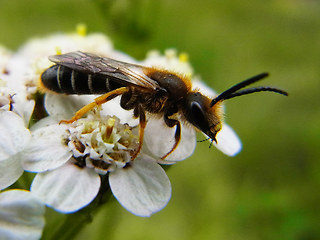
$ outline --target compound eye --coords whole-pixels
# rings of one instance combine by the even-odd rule
[[[203,110],[203,108],[198,102],[194,101],[191,104],[191,115],[192,121],[191,119],[192,124],[196,126],[198,128],[203,131],[206,131],[208,128],[208,122],[205,116],[205,114]]]

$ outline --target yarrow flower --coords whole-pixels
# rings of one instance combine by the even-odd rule
[[[108,174],[110,187],[113,194],[126,209],[139,216],[148,216],[164,207],[170,199],[171,193],[171,188],[169,180],[163,169],[157,164],[156,159],[141,152],[133,162],[131,158],[138,145],[137,136],[133,134],[134,129],[126,124],[121,124],[117,117],[95,117],[90,114],[90,118],[83,118],[69,125],[55,124],[38,128],[33,131],[31,144],[24,150],[23,161],[24,170],[39,172],[32,183],[31,191],[37,195],[48,205],[59,211],[67,213],[77,211],[91,202],[97,195],[100,187],[108,188],[105,186],[101,186],[100,177]]]
[[[0,68],[5,69],[0,76],[3,87],[0,92],[0,118],[6,119],[0,122],[0,129],[5,132],[6,138],[0,139],[0,172],[5,176],[5,169],[19,161],[17,174],[10,173],[11,177],[2,185],[3,189],[17,180],[24,170],[37,173],[31,185],[31,193],[37,195],[44,203],[60,212],[71,213],[79,210],[91,203],[103,188],[110,188],[113,194],[123,207],[137,216],[148,216],[162,209],[169,201],[171,194],[171,187],[169,179],[160,164],[172,164],[185,159],[193,154],[196,144],[196,130],[191,124],[181,121],[181,139],[175,150],[165,159],[160,158],[170,151],[174,143],[175,128],[169,128],[162,119],[147,113],[147,124],[145,130],[143,147],[134,161],[132,157],[138,148],[138,136],[139,120],[133,118],[133,110],[127,111],[120,107],[120,96],[87,113],[87,117],[78,119],[71,124],[59,124],[60,120],[70,119],[77,110],[91,102],[98,96],[72,96],[44,93],[44,108],[49,116],[35,123],[29,121],[34,108],[34,96],[43,90],[38,83],[41,73],[53,64],[48,59],[49,55],[78,51],[88,52],[126,62],[165,69],[190,78],[192,83],[192,88],[211,98],[218,94],[203,84],[190,65],[187,54],[177,54],[176,50],[170,49],[163,55],[156,51],[150,51],[144,61],[138,61],[125,54],[114,49],[110,40],[104,34],[84,34],[83,28],[75,34],[59,34],[29,41],[14,54],[0,62]],[[233,156],[241,150],[241,143],[236,134],[227,124],[223,124],[222,128],[217,134],[215,146],[225,154]],[[101,178],[108,178],[109,186],[102,185]],[[176,120],[183,120],[177,113]],[[26,127],[33,125],[30,132]],[[20,141],[15,140],[16,135]],[[6,165],[1,165],[7,160]]]
[[[0,140],[0,189],[4,189],[14,183],[23,173],[23,169],[20,163],[20,158],[19,154],[27,144],[31,137],[30,131],[27,128],[32,113],[34,108],[34,100],[28,99],[26,92],[21,89],[17,89],[7,86],[11,83],[16,83],[17,80],[11,72],[6,68],[11,60],[12,62],[12,54],[7,50],[1,47],[0,48],[0,123],[0,133],[1,131]]]

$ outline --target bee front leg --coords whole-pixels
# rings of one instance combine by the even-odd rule
[[[175,119],[170,119],[168,115],[166,115],[165,114],[164,119],[165,122],[168,127],[172,127],[176,126],[175,135],[174,134],[175,142],[173,146],[169,152],[162,157],[160,158],[163,160],[175,150],[179,143],[181,138],[181,125],[179,121]]]
[[[122,87],[117,89],[116,89],[96,98],[95,98],[94,102],[92,102],[86,105],[76,112],[76,114],[69,120],[62,120],[61,119],[60,124],[63,123],[69,124],[79,119],[85,114],[89,111],[98,106],[109,101],[118,96],[123,94],[128,91],[128,88],[126,87]]]

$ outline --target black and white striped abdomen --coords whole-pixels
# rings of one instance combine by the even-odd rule
[[[116,89],[125,86],[118,82],[112,77],[100,74],[90,74],[82,72],[60,65],[54,65],[41,74],[41,81],[44,87],[49,90],[59,93],[72,94],[102,94]]]

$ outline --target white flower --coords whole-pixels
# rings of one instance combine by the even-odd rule
[[[0,193],[0,233],[1,239],[8,240],[14,239],[17,240],[33,240],[40,239],[45,222],[44,217],[45,208],[43,203],[31,193],[27,191],[23,190],[10,190]]]
[[[40,120],[40,127],[33,131],[32,140],[23,153],[23,165],[25,170],[38,172],[31,186],[31,192],[35,193],[48,205],[59,211],[68,213],[76,211],[88,205],[97,195],[100,187],[104,188],[101,184],[99,175],[103,176],[108,174],[110,187],[114,195],[127,210],[138,216],[148,216],[162,209],[170,199],[171,193],[171,186],[168,178],[164,171],[153,158],[142,153],[132,162],[131,157],[138,145],[137,138],[133,133],[133,129],[127,124],[123,124],[115,117],[105,117],[101,118],[96,114],[67,125],[51,124],[43,127]]]
[[[31,118],[35,105],[35,101],[31,99],[28,99],[25,93],[23,92],[16,91],[16,89],[11,89],[7,87],[3,86],[4,87],[0,87],[0,109],[4,111],[11,111],[19,115],[24,121],[24,125],[27,127]],[[3,84],[7,84],[6,83],[3,79]]]
[[[34,126],[31,141],[20,157],[23,161],[24,168],[30,171],[38,172],[32,184],[31,191],[37,194],[49,205],[62,212],[73,212],[89,204],[97,194],[100,187],[100,179],[99,174],[109,175],[111,190],[122,205],[135,214],[143,216],[148,216],[164,207],[170,199],[171,191],[170,183],[164,171],[151,156],[140,154],[132,163],[130,155],[137,145],[127,146],[117,142],[125,137],[114,138],[111,145],[105,143],[100,131],[105,130],[95,127],[89,135],[82,132],[81,125],[88,125],[88,123],[78,121],[79,126],[63,125],[55,124],[62,119],[68,119],[82,106],[93,101],[94,96],[67,96],[46,94],[45,99],[46,110],[50,114],[50,118],[43,119]],[[58,34],[43,38],[33,39],[20,48],[9,61],[6,67],[11,79],[7,84],[9,89],[15,88],[15,92],[6,94],[6,98],[16,96],[16,92],[24,92],[26,97],[30,99],[39,90],[38,80],[42,72],[53,63],[48,60],[48,56],[77,50],[94,53],[128,62],[136,62],[133,58],[114,50],[112,44],[106,36],[101,34],[94,34],[86,35],[78,32],[77,34]],[[122,114],[121,123],[117,120],[115,129],[121,129],[122,123],[129,123],[136,126],[138,121],[132,119],[132,111],[122,110],[119,106],[119,97],[106,104],[100,111],[105,116],[111,114]],[[84,152],[79,152],[77,143],[82,142],[88,144]],[[13,101],[9,100],[4,101],[8,111],[12,109]],[[96,120],[95,124],[105,125],[108,118]],[[110,168],[106,169],[99,167],[98,163],[110,164]],[[120,155],[114,154],[115,148],[122,153]],[[135,186],[140,187],[139,191],[135,191]],[[113,178],[120,179],[119,181],[112,181]],[[123,188],[128,194],[123,194]],[[89,123],[95,119],[88,119]],[[132,201],[127,200],[128,196]],[[120,181],[123,186],[119,186]]]
[[[23,118],[25,122],[25,126],[28,126],[29,121],[34,108],[34,101],[27,97],[27,93],[24,88],[20,88],[19,82],[17,78],[15,78],[15,72],[13,72],[7,67],[11,64],[17,64],[13,59],[13,54],[8,50],[0,46],[0,109],[15,112]],[[20,72],[20,69],[16,69],[17,72]]]
[[[132,162],[131,157],[138,145],[137,140],[139,120],[133,118],[133,111],[126,111],[120,107],[120,96],[89,112],[86,118],[80,119],[69,125],[57,124],[60,120],[70,119],[78,109],[93,101],[96,96],[66,96],[47,93],[45,97],[45,107],[50,117],[40,120],[32,129],[32,139],[22,153],[23,167],[26,171],[38,172],[31,186],[31,191],[41,197],[46,204],[62,212],[74,212],[89,204],[97,195],[101,186],[100,177],[107,175],[109,179],[109,185],[114,195],[127,210],[139,216],[149,216],[163,208],[170,199],[171,187],[167,176],[158,163],[171,164],[189,157],[194,151],[196,144],[196,130],[191,124],[185,123],[182,117],[177,114],[177,119],[181,121],[181,140],[175,151],[164,160],[159,159],[170,151],[174,143],[175,127],[171,128],[167,127],[162,118],[147,113],[147,123],[143,146],[140,154]],[[20,49],[14,58],[15,64],[8,64],[8,70],[13,73],[11,83],[17,84],[18,78],[21,91],[25,91],[27,97],[39,90],[37,83],[41,73],[52,64],[48,59],[49,55],[80,50],[117,59],[121,61],[137,63],[143,65],[160,67],[183,75],[192,79],[192,88],[199,90],[212,99],[216,94],[193,76],[193,70],[188,61],[186,54],[177,55],[175,50],[167,50],[164,57],[156,52],[150,53],[146,60],[138,62],[126,55],[113,49],[112,45],[108,38],[101,34],[84,35],[80,34],[72,34],[66,35],[60,34],[45,38],[32,40]],[[228,125],[224,124],[221,131],[217,135],[217,142],[216,147],[226,154],[233,156],[241,150],[241,143],[236,134]],[[16,65],[21,69],[18,73]],[[109,117],[114,115],[118,117]]]
[[[23,119],[14,112],[2,110],[0,108],[0,133],[1,131],[0,140],[0,189],[4,189],[12,184],[22,175],[23,171],[20,162],[20,154],[24,149],[31,139],[31,135],[28,129],[25,128]]]
[[[100,33],[92,33],[87,35],[82,27],[79,26],[76,33],[62,34],[53,34],[46,37],[38,38],[33,38],[26,43],[11,57],[10,61],[8,61],[6,69],[12,76],[12,78],[16,80],[8,82],[8,87],[18,89],[26,92],[30,99],[32,94],[39,90],[38,82],[43,71],[54,64],[48,60],[48,56],[75,51],[80,51],[94,53],[102,56],[106,56],[117,59],[130,62],[134,62],[134,59],[121,52],[114,50],[113,45],[109,38],[105,35]]]
[[[15,82],[12,72],[8,71],[7,66],[11,59],[11,53],[7,50],[1,47],[0,50],[0,127],[0,189],[4,189],[12,184],[22,175],[23,171],[22,167],[21,167],[19,154],[27,144],[31,137],[31,135],[27,127],[34,108],[34,101],[27,99],[25,92],[18,89],[16,85],[12,84],[12,87],[8,87],[9,83]]]

